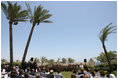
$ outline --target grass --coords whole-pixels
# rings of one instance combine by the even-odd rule
[[[73,72],[69,72],[65,71],[60,73],[63,75],[63,78],[70,78],[72,73]],[[53,73],[56,74],[56,72]]]

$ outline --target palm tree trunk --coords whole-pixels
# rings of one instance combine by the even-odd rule
[[[105,46],[103,42],[102,46],[103,44],[103,47],[106,57],[109,67],[109,68],[112,72],[112,69],[109,57]]]
[[[26,45],[23,57],[22,62],[22,66],[25,61],[28,49],[30,42],[33,32],[35,25],[34,23],[31,29],[29,37]]]
[[[12,24],[13,23],[9,22],[10,27],[9,28],[9,34],[10,46],[10,69],[14,68],[13,67],[13,41],[12,37],[13,39],[12,32]]]

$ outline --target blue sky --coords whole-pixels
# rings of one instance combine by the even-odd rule
[[[80,1],[74,1],[76,2],[70,1],[66,1],[68,2],[62,1],[43,1],[39,1],[33,2],[28,2],[33,10],[33,9],[35,5],[37,6],[41,4],[46,9],[50,10],[50,12],[49,13],[53,15],[49,20],[53,21],[55,23],[51,23],[49,24],[43,23],[38,26],[36,26],[31,40],[26,60],[30,60],[30,57],[35,57],[39,58],[43,56],[47,57],[49,59],[53,58],[54,59],[65,57],[66,58],[70,57],[75,59],[77,63],[78,62],[83,62],[84,57],[85,58],[87,59],[92,58],[98,56],[103,50],[101,43],[98,36],[101,29],[103,28],[111,22],[114,23],[111,25],[117,25],[117,2],[111,1],[98,1],[94,2],[90,1],[89,2],[85,1],[84,2]],[[25,47],[30,31],[32,25],[29,21],[25,23],[19,23],[19,24],[15,26],[13,24],[13,44],[14,56],[14,60],[21,60],[24,52]],[[1,11],[1,58],[6,58],[9,62],[9,26],[8,21],[5,16],[2,10]],[[107,50],[117,50],[117,34],[113,34],[109,36],[107,41],[105,42]],[[22,9],[26,9],[25,1],[23,2],[18,1],[18,4],[22,6]]]

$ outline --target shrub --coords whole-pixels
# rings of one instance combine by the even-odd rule
[[[13,66],[20,66],[22,64],[18,62],[13,62]],[[1,67],[3,67],[5,65],[10,65],[10,63],[3,63],[5,64],[1,63]]]
[[[99,64],[101,65],[96,65],[95,68],[99,70],[102,70],[100,69],[105,70],[109,70],[109,66],[106,64]],[[113,70],[113,71],[117,70],[117,64],[112,64],[112,66],[111,66]]]

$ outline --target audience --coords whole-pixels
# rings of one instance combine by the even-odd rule
[[[23,67],[22,65],[22,68],[18,67],[20,66],[13,66],[12,70],[10,70],[10,66],[9,65],[5,65],[2,67],[1,68],[1,78],[63,78],[63,76],[59,70],[57,72],[55,75],[53,73],[55,72],[52,70],[47,69],[49,68],[44,67],[40,68],[36,63],[37,62],[32,63],[34,62],[25,62]],[[73,78],[116,78],[114,74],[112,74],[110,70],[108,70],[108,74],[106,76],[103,70],[99,70],[95,69],[96,70],[90,70],[90,68],[84,69],[83,65],[81,63],[81,65],[78,70],[76,69],[75,71],[75,68],[73,68],[72,73],[70,77]],[[77,71],[79,72],[76,72]]]

